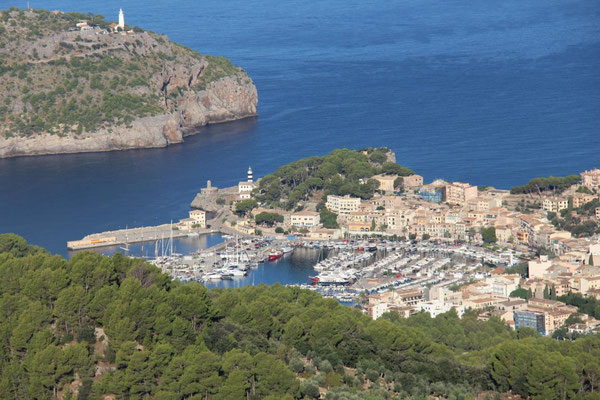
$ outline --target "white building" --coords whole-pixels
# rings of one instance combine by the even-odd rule
[[[206,228],[206,211],[200,210],[193,210],[189,212],[189,218],[181,219],[178,225],[180,229],[187,230],[202,228],[202,229]]]
[[[189,212],[189,218],[193,220],[195,224],[193,225],[199,225],[200,228],[206,228],[206,211],[202,210],[193,210]]]
[[[542,207],[545,211],[554,212],[559,212],[564,209],[568,209],[568,198],[555,197],[553,198],[545,198],[542,203]]]
[[[357,212],[361,202],[361,198],[353,198],[347,195],[342,197],[343,196],[337,196],[329,195],[327,197],[326,208],[334,213],[348,215],[353,212]]]
[[[449,304],[445,304],[440,301],[428,301],[426,302],[422,302],[417,304],[417,310],[420,311],[426,312],[430,314],[432,318],[434,318],[439,315],[449,311],[454,308],[460,318],[464,313],[464,306],[456,306]]]
[[[552,262],[548,260],[548,256],[542,254],[538,260],[532,260],[528,262],[528,275],[529,279],[536,278],[542,278],[546,270],[552,266]]]
[[[497,276],[492,276],[494,277],[487,278],[486,282],[490,288],[490,294],[500,297],[508,297],[512,292],[518,288],[519,280],[517,277],[516,281],[513,277]]]
[[[384,302],[375,302],[377,303],[367,305],[366,307],[366,311],[369,316],[374,320],[375,320],[382,316],[382,315],[388,311],[388,304]]]
[[[290,221],[291,225],[295,226],[308,227],[314,227],[320,225],[320,214],[316,212],[310,211],[300,211],[293,213],[290,217]]]

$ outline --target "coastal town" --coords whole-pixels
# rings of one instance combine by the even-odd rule
[[[170,224],[91,235],[81,240],[67,243],[69,248],[78,249],[120,244],[126,252],[130,242],[155,241],[153,263],[177,279],[187,281],[216,282],[244,277],[262,262],[273,262],[301,248],[320,249],[314,275],[296,285],[360,308],[375,320],[391,310],[405,317],[424,311],[434,316],[453,310],[460,316],[474,310],[480,319],[499,318],[513,328],[529,327],[546,336],[559,331],[563,334],[584,334],[600,331],[600,321],[581,312],[577,306],[559,301],[560,297],[574,294],[600,300],[600,243],[596,225],[600,215],[600,168],[562,179],[549,190],[542,184],[503,190],[438,179],[426,185],[422,176],[395,166],[403,175],[382,173],[363,180],[359,184],[376,187],[369,199],[347,195],[325,195],[319,190],[290,207],[275,207],[261,199],[262,179],[255,180],[251,167],[237,186],[220,189],[207,182],[192,202],[189,217]],[[195,236],[218,231],[227,238],[224,243],[187,255],[173,252],[173,238]],[[565,218],[576,220],[578,224],[564,225]],[[591,232],[582,232],[579,227],[592,225]],[[380,161],[389,167],[396,159],[389,154],[391,161]]]
[[[213,207],[212,211],[219,210],[219,222],[242,235],[283,239],[293,234],[303,245],[348,248],[349,254],[365,251],[370,247],[391,252],[367,271],[363,268],[357,273],[341,262],[328,270],[336,272],[333,285],[344,286],[343,293],[365,293],[360,306],[374,319],[389,311],[396,311],[405,316],[425,310],[434,316],[453,309],[460,315],[469,309],[481,311],[479,318],[499,317],[514,328],[529,327],[549,336],[571,318],[579,322],[568,327],[569,332],[588,333],[600,329],[600,321],[578,312],[578,308],[553,299],[573,292],[588,297],[600,298],[600,246],[596,235],[581,237],[553,225],[550,217],[571,210],[581,210],[592,205],[589,220],[600,219],[598,192],[600,185],[600,169],[581,172],[579,181],[558,195],[554,193],[513,194],[509,191],[439,180],[425,185],[422,176],[414,174],[408,176],[382,175],[372,176],[378,183],[378,191],[372,199],[332,195],[304,203],[303,210],[291,211],[256,206],[246,213],[239,212],[245,202],[251,202],[258,186],[249,168],[247,176],[237,187],[221,190],[208,183],[191,205]],[[317,203],[324,200],[327,211],[336,215],[337,228],[324,227]],[[180,222],[181,229],[190,229],[197,209]],[[449,254],[463,255],[459,263]],[[441,264],[434,268],[430,266],[441,259]]]

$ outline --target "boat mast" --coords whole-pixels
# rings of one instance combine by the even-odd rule
[[[170,230],[170,255],[172,258],[173,254],[173,234],[172,221],[171,219]]]
[[[161,241],[160,239],[161,245],[161,257],[164,257],[165,255],[165,251],[164,236],[164,232],[161,232]]]

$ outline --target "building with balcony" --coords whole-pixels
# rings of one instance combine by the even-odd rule
[[[345,196],[338,196],[331,195],[327,196],[326,207],[329,211],[342,215],[348,215],[353,212],[357,212],[359,208],[361,202],[361,198],[354,198],[347,195]]]
[[[318,212],[308,211],[299,211],[291,214],[290,219],[290,223],[292,226],[305,227],[314,227],[320,225],[320,215]]]
[[[478,190],[476,186],[471,185],[467,183],[458,182],[454,182],[446,185],[445,189],[446,201],[448,204],[462,205],[471,200],[476,198],[478,194]]]
[[[594,169],[592,170],[585,171],[581,173],[582,185],[586,187],[591,190],[597,189],[600,185],[600,169]]]
[[[559,212],[564,209],[568,209],[568,199],[563,197],[553,197],[551,198],[545,198],[542,203],[542,207],[545,211],[552,212]]]

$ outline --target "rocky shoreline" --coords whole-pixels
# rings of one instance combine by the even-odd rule
[[[107,129],[63,137],[51,134],[41,134],[30,137],[0,138],[0,158],[57,154],[111,151],[144,148],[158,148],[184,142],[184,137],[195,134],[195,129],[206,125],[243,119],[257,115],[258,93],[250,78],[242,79],[238,76],[228,76],[212,83],[204,90],[186,92],[178,101],[177,111],[173,113],[140,118],[132,122],[130,126],[117,126]]]

